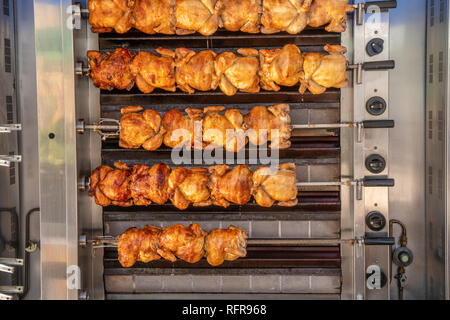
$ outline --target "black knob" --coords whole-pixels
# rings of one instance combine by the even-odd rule
[[[382,115],[386,110],[387,105],[385,100],[380,97],[376,96],[369,99],[366,104],[366,109],[369,114],[376,116]]]
[[[397,266],[406,267],[410,265],[413,262],[414,258],[412,251],[409,248],[405,247],[397,247],[393,253],[393,261]]]
[[[372,211],[367,214],[366,219],[366,223],[369,229],[377,232],[383,230],[386,225],[386,220],[384,216],[381,212],[377,211]]]
[[[370,56],[374,56],[379,54],[383,52],[384,46],[384,40],[383,40],[379,38],[375,38],[371,40],[370,40],[367,45],[366,48],[367,54]]]
[[[365,161],[365,165],[368,171],[374,174],[379,174],[385,170],[386,166],[386,162],[384,158],[381,155],[377,154],[372,154],[367,157]]]

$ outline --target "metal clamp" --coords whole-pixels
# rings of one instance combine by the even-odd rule
[[[102,118],[98,121],[91,125],[85,123],[83,119],[78,120],[76,125],[76,129],[79,134],[84,134],[86,130],[91,130],[97,133],[101,136],[103,141],[109,138],[116,137],[120,135],[121,128],[119,120],[106,118]]]
[[[13,274],[15,272],[15,268],[10,266],[5,265],[0,263],[0,272],[8,273]]]
[[[22,129],[22,125],[20,124],[3,124],[1,125],[0,126],[0,133],[10,133],[14,131],[21,131]]]
[[[11,165],[11,163],[18,163],[22,162],[22,156],[18,155],[0,155],[0,166],[6,167],[10,167]]]
[[[81,61],[75,63],[75,74],[78,76],[84,76],[88,77],[90,73],[90,68],[85,66],[84,66],[83,62],[79,62]]]
[[[4,294],[2,293],[0,293],[0,300],[4,300],[2,301],[9,300],[13,300],[13,296]]]
[[[80,192],[84,192],[88,190],[89,188],[90,182],[90,178],[86,176],[82,176],[82,177],[78,179],[77,185],[78,189]]]
[[[359,63],[353,64],[349,64],[347,67],[348,70],[353,70],[354,72],[354,78],[356,79],[356,83],[358,84],[362,84],[363,82],[363,70],[366,71],[370,71],[385,70],[394,69],[395,67],[395,61],[393,60],[386,60],[384,61],[378,61]]]
[[[23,286],[0,286],[0,293],[13,294],[19,294],[23,293]]]
[[[376,7],[380,9],[380,10],[384,10],[397,8],[397,1],[395,0],[392,0],[388,1],[374,1],[356,4],[352,5],[355,10],[356,20],[357,25],[362,25],[363,23],[364,13],[364,9],[366,12],[372,7]]]
[[[23,259],[13,258],[0,258],[0,263],[2,264],[14,266],[22,266],[24,265],[24,261]]]
[[[73,12],[72,12],[75,17],[82,17],[82,14],[90,14],[89,9],[82,8],[82,7],[80,2],[76,2],[73,6],[77,8],[78,9],[74,9]]]

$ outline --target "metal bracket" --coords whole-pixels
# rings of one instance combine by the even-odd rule
[[[394,69],[395,67],[395,61],[393,60],[387,60],[383,61],[377,61],[360,63],[350,64],[347,67],[348,70],[353,70],[354,74],[354,78],[356,79],[356,83],[359,85],[363,83],[363,71],[370,71],[385,70]]]
[[[11,163],[18,163],[22,162],[22,156],[18,155],[0,155],[0,166],[6,167],[10,167],[11,165]]]
[[[78,62],[75,63],[75,74],[78,76],[84,76],[88,77],[90,73],[90,69],[89,67],[85,67],[83,62],[78,61]]]
[[[0,293],[0,300],[12,300],[13,298],[13,296],[4,294],[2,293]]]
[[[22,129],[22,125],[20,124],[3,124],[1,125],[0,126],[0,133],[11,133],[13,131],[21,131]]]
[[[0,263],[0,272],[8,273],[13,274],[15,272],[15,268],[10,266],[5,265]]]
[[[375,6],[379,8],[380,10],[383,9],[393,9],[397,7],[397,1],[395,0],[390,0],[388,1],[375,1],[362,3],[354,4],[353,7],[355,9],[356,20],[356,24],[358,25],[362,25],[363,23],[364,14],[364,10],[366,11],[370,8]]]
[[[76,125],[76,129],[79,134],[84,134],[86,130],[90,130],[96,132],[101,136],[103,141],[109,138],[116,137],[120,135],[121,128],[119,120],[106,118],[102,118],[98,121],[91,125],[85,123],[84,119],[78,120]]]
[[[24,286],[0,286],[0,293],[15,294],[19,294],[23,293]]]

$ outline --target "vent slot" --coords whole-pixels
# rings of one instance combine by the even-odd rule
[[[3,0],[3,11],[4,15],[8,16],[10,15],[10,11],[9,0]]]
[[[443,82],[444,68],[443,56],[444,56],[443,52],[442,50],[439,54],[439,82]]]
[[[433,193],[433,171],[432,166],[429,166],[428,169],[428,192],[431,196]]]
[[[6,38],[4,40],[4,45],[5,45],[4,49],[5,63],[5,72],[7,73],[11,73],[12,69],[11,61],[11,40]]]
[[[430,27],[433,27],[435,23],[435,2],[436,1],[432,0],[430,2]]]
[[[444,0],[440,0],[440,23],[444,23],[445,13],[445,2]]]
[[[11,124],[14,123],[13,105],[13,101],[12,96],[6,96],[6,101],[7,119],[7,124]]]
[[[434,56],[432,53],[429,57],[429,83],[432,84],[433,82],[433,76],[434,70],[433,66],[434,60]]]
[[[428,137],[431,141],[433,137],[433,112],[431,111],[429,111],[428,128]]]
[[[15,171],[16,173],[15,167],[15,163],[13,162],[11,162],[9,169],[9,171],[10,185],[14,185],[16,182],[16,178]],[[9,152],[9,155],[12,156],[16,153],[13,152]]]
[[[444,114],[442,110],[441,109],[438,113],[438,139],[439,141],[443,141],[444,131]]]

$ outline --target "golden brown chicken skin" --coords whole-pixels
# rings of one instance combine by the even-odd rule
[[[241,257],[246,257],[247,251],[246,252],[248,234],[242,228],[231,226],[227,229],[215,229],[211,231],[206,238],[206,243],[205,247],[207,256],[208,263],[213,266],[219,266],[225,261],[233,261]]]
[[[216,53],[210,50],[201,51],[197,53],[194,51],[184,48],[176,48],[176,78],[177,86],[183,91],[191,94],[195,92],[195,90],[204,91],[215,90],[219,83],[219,78],[215,73],[215,63]]]
[[[218,1],[216,0],[175,0],[175,15],[173,25],[177,28],[176,33],[180,35],[192,34],[193,33],[198,32],[203,35],[208,36],[216,32],[219,26],[219,9],[216,5]]]
[[[308,24],[308,12],[310,9],[311,4],[313,0],[263,0],[263,13],[261,19],[262,26],[261,31],[264,33],[268,34],[285,31],[291,34],[297,34],[304,30]]]
[[[160,57],[149,52],[142,51],[137,54],[130,66],[130,69],[133,75],[136,79],[136,84],[140,91],[144,93],[152,93],[156,88],[160,88],[164,90],[173,92],[176,91],[175,80],[175,66],[174,55],[172,51],[162,48],[158,48],[156,51],[162,56]]]
[[[294,163],[287,163],[285,164],[281,164],[276,171],[269,167],[259,167],[253,174],[253,183],[255,187],[253,195],[258,205],[265,207],[272,207],[277,201],[279,206],[285,206],[289,207],[297,205],[298,201],[297,197],[298,191],[296,184],[296,168]]]
[[[239,165],[230,170],[228,165],[217,165],[215,166],[209,167],[210,177],[209,184],[209,188],[211,191],[211,200],[214,205],[227,208],[232,203],[242,205],[250,201],[253,188],[252,173],[247,165]]]
[[[114,89],[122,90],[126,89],[131,90],[135,83],[135,78],[131,72],[130,65],[134,58],[135,54],[123,48],[119,48],[112,52],[101,53],[97,51],[88,51],[87,55],[89,59],[90,72],[89,77],[92,79],[95,86],[103,90],[108,90],[110,91]]]
[[[152,166],[151,168],[145,165],[134,165],[132,171],[130,180],[130,186],[129,188],[135,205],[148,206],[153,202],[157,204],[161,205],[167,202],[169,197],[168,189],[169,183],[169,177],[171,170],[168,165],[162,163]]]
[[[166,132],[163,141],[166,146],[170,148],[180,148],[184,146],[191,148],[203,149],[203,145],[200,140],[196,143],[195,137],[201,137],[201,122],[203,115],[202,110],[188,108],[185,110],[188,115],[184,115],[180,110],[173,109],[165,113],[163,120],[163,126]]]
[[[170,261],[175,262],[178,258],[190,263],[195,263],[202,259],[205,254],[204,248],[205,238],[207,234],[198,224],[192,224],[188,227],[178,224],[165,228],[160,235],[158,254],[162,257]]]
[[[207,144],[206,148],[213,149],[219,147],[221,147],[230,152],[237,152],[246,146],[247,141],[243,127],[244,119],[240,111],[236,109],[230,109],[226,110],[225,114],[221,116],[220,112],[225,110],[225,107],[220,106],[216,107],[208,107],[204,108],[204,112],[205,116],[202,123],[203,125],[203,141]]]
[[[243,56],[241,57],[231,52],[222,52],[216,59],[216,63],[215,68],[216,74],[220,79],[219,85],[222,92],[229,96],[235,95],[239,91],[251,93],[256,93],[260,91],[258,71],[259,71],[258,51],[254,49],[239,49],[238,53]]]
[[[187,169],[182,167],[178,167],[173,169],[170,175],[168,183],[169,185],[168,189],[169,197],[174,206],[180,210],[184,210],[188,208],[190,204],[197,207],[207,206],[211,205],[210,194],[208,187],[208,171],[204,168],[197,168]]]
[[[119,146],[128,149],[136,149],[142,147],[146,150],[152,151],[158,149],[162,144],[165,131],[162,125],[162,118],[160,114],[153,110],[146,110],[141,113],[139,112],[143,110],[143,108],[139,106],[129,106],[121,109],[122,116],[120,122],[120,128],[121,126],[120,135]]]
[[[311,6],[309,14],[309,25],[313,27],[320,27],[326,25],[325,30],[329,32],[344,32],[346,29],[347,12],[351,12],[355,9],[349,4],[349,0],[314,0]]]
[[[175,34],[175,29],[171,23],[172,18],[174,11],[172,0],[135,0],[135,7],[132,15],[135,28],[145,33],[150,34],[158,33],[167,34]]]
[[[90,195],[95,197],[96,203],[102,206],[107,206],[111,204],[124,207],[132,206],[133,202],[131,198],[131,194],[129,190],[130,178],[131,173],[127,165],[117,161],[115,164],[116,169],[106,166],[102,166],[96,169],[91,176]]]
[[[89,18],[89,22],[92,27],[92,32],[97,33],[101,33],[110,32],[114,30],[118,33],[125,33],[132,28],[132,17],[131,15],[134,8],[134,4],[135,0],[88,0]]]
[[[293,44],[287,44],[282,49],[260,50],[260,65],[261,65],[259,74],[261,79],[261,86],[264,90],[273,91],[279,91],[280,89],[279,85],[284,86],[293,86],[299,83],[303,69],[303,56],[298,47]]]
[[[289,113],[291,108],[286,104],[281,104],[268,107],[258,106],[252,108],[248,114],[244,116],[244,122],[243,127],[246,132],[250,142],[254,145],[260,146],[271,140],[270,148],[279,149],[289,148],[291,144],[290,140],[292,132],[291,119]]]
[[[144,229],[130,228],[120,235],[118,239],[118,259],[121,265],[126,268],[132,267],[137,261],[147,263],[151,261],[161,259],[157,252],[159,244],[159,238],[161,233],[161,229],[151,226],[145,226]]]
[[[325,92],[327,88],[342,88],[348,86],[347,73],[347,62],[346,58],[343,54],[346,52],[346,48],[339,45],[325,45],[324,50],[331,54],[326,55],[322,55],[319,53],[309,53],[304,56],[304,73],[300,80],[301,84],[299,91],[303,94],[307,89],[314,94],[321,94]]]
[[[220,15],[223,26],[226,30],[233,31],[240,31],[250,33],[260,33],[260,14],[262,9],[260,0],[248,0],[244,1],[240,0],[219,0],[218,3],[220,7]]]

